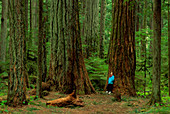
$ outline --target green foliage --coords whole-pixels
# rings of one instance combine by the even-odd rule
[[[41,110],[33,107],[30,108],[27,108],[28,111],[39,110]]]
[[[91,80],[94,79],[100,79],[105,80],[108,78],[106,77],[108,70],[108,66],[105,62],[106,60],[105,59],[101,59],[97,57],[90,57],[89,59],[85,59],[86,68],[89,74],[89,76]]]
[[[103,89],[107,79],[108,65],[104,62],[107,60],[96,57],[90,57],[89,59],[85,59],[85,62],[86,68],[88,72],[89,77],[92,82],[92,83],[95,88],[95,89],[100,90],[102,90]]]
[[[150,114],[148,113],[154,113],[165,114],[169,114],[170,112],[170,107],[151,107],[146,113]]]

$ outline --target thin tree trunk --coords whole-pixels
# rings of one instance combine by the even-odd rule
[[[0,47],[0,60],[1,62],[5,62],[6,60],[6,46],[7,32],[7,21],[8,7],[8,1],[6,0],[2,0],[2,10],[1,25],[1,32]]]
[[[146,59],[147,61],[146,56],[146,35],[145,37],[146,32],[144,35],[142,35],[142,39],[141,43],[142,47],[141,50],[142,48],[141,53],[141,59],[143,60],[142,65],[144,69],[143,73],[144,71],[144,84],[143,82],[144,90],[144,96],[145,94],[146,89],[145,91],[146,87]],[[147,19],[146,21],[147,17],[147,1],[145,0],[144,7],[144,15],[143,24],[143,28],[142,28],[144,33],[144,31],[146,31],[145,28],[146,30],[147,23]]]
[[[44,22],[43,20],[44,26],[42,27],[47,29],[43,29],[43,70],[42,75],[43,73],[42,77],[42,81],[45,82],[46,82],[47,74],[47,54],[46,43],[48,39],[47,40],[47,36],[49,32],[48,29],[49,31],[48,27],[49,29],[48,22],[48,0],[46,0],[46,12],[43,12],[47,15],[45,16],[44,17]]]
[[[139,20],[140,16],[139,17],[140,9],[139,4],[140,6],[139,1],[140,0],[138,0],[136,5],[137,5],[136,13],[137,11],[136,20],[136,32],[139,32],[139,22],[140,24]],[[139,51],[138,53],[139,45],[139,41],[136,41],[136,56],[139,57]],[[139,35],[136,35],[136,37],[139,37]]]
[[[42,43],[43,37],[43,24],[42,17],[43,19],[42,13],[43,15],[43,0],[39,0],[39,27],[38,42],[39,42],[38,45],[38,71],[37,84],[37,88],[36,95],[41,98],[42,96],[42,51],[43,41]]]
[[[168,52],[169,60],[168,58],[169,63],[168,61],[169,67],[169,78],[168,76],[169,82],[169,97],[170,95],[170,10],[169,12],[170,8],[169,10],[170,2],[170,0],[168,0]]]
[[[161,0],[153,0],[153,13],[154,11],[153,18],[153,36],[154,34],[153,41],[153,70],[152,87],[152,94],[151,98],[149,102],[149,105],[152,105],[156,103],[160,103],[161,101],[161,97],[160,84],[161,68]]]
[[[100,41],[99,48],[99,56],[100,58],[104,58],[104,47],[103,40],[105,37],[105,0],[101,0],[101,9],[100,14],[101,12],[100,23],[100,39],[99,43]]]
[[[38,26],[37,21],[38,23],[38,15],[37,17],[38,13],[38,4],[37,0],[33,0],[31,1],[32,5],[32,10],[31,8],[32,12],[32,37],[33,39],[32,40],[33,44],[37,44],[37,40],[36,40],[38,36],[38,29],[37,31]]]

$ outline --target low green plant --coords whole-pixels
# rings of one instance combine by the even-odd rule
[[[32,107],[31,108],[27,108],[28,111],[39,110],[40,110],[40,109]]]
[[[162,107],[152,107],[149,111],[148,109],[147,113],[154,113],[165,114],[169,114],[170,112],[170,107],[166,107],[164,106]]]

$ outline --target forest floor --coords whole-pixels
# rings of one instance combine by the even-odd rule
[[[34,96],[29,96],[30,102],[29,100],[29,104],[21,107],[11,108],[13,107],[7,107],[6,105],[0,106],[0,113],[4,113],[21,114],[51,114],[56,113],[75,114],[124,114],[143,113],[147,113],[152,114],[150,113],[156,114],[154,113],[166,114],[170,113],[169,107],[149,107],[145,104],[149,101],[149,99],[136,97],[131,97],[123,96],[121,102],[118,102],[114,100],[113,94],[109,95],[104,92],[99,92],[98,94],[86,95],[78,95],[79,98],[85,102],[85,106],[83,107],[76,107],[72,106],[68,107],[62,107],[46,106],[46,102],[50,100],[66,97],[67,95],[56,92],[50,92],[50,94],[42,99],[34,100]],[[160,108],[161,108],[161,110],[157,110]]]

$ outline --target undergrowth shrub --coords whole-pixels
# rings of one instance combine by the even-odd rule
[[[104,87],[106,83],[107,77],[108,68],[108,64],[105,63],[106,59],[102,59],[97,57],[90,57],[89,59],[85,59],[85,63],[88,74],[91,81],[93,85],[96,90],[103,90]]]

